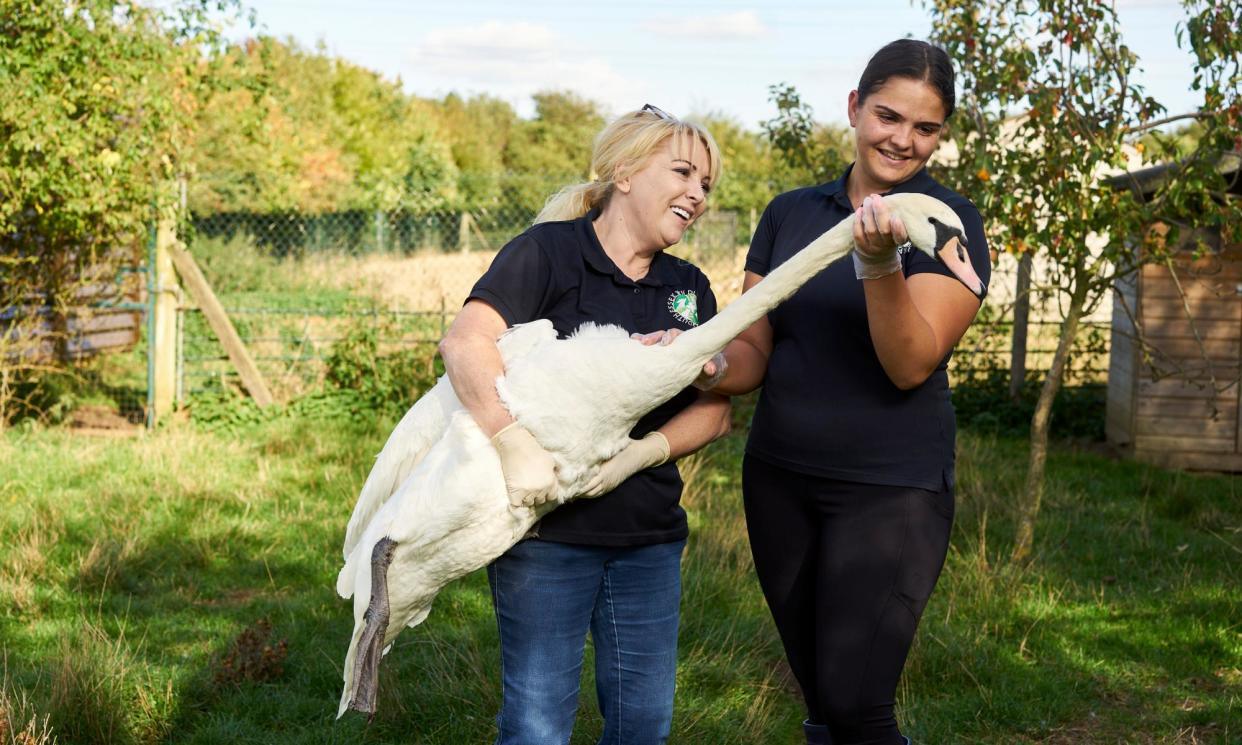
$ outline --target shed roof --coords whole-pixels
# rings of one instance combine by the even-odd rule
[[[1106,178],[1104,182],[1115,188],[1124,189],[1129,188],[1139,193],[1145,198],[1150,197],[1166,180],[1170,172],[1178,162],[1160,164]],[[1242,178],[1239,177],[1242,170],[1242,151],[1228,151],[1220,156],[1217,166],[1218,172],[1227,179],[1226,193],[1237,196],[1242,196]]]

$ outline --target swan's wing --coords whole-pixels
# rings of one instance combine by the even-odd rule
[[[461,405],[446,377],[442,378],[415,403],[396,426],[379,455],[362,489],[347,528],[343,551],[345,559],[350,556],[374,515],[392,495],[434,444],[442,438],[452,412],[461,409]]]
[[[462,408],[446,376],[412,406],[396,427],[378,457],[362,489],[347,528],[342,554],[347,561],[375,515],[398,489],[434,444],[443,438],[451,416]],[[556,332],[550,320],[541,320],[512,327],[497,342],[506,363],[531,352],[539,343],[556,339]],[[338,578],[337,587],[342,596],[347,598],[353,593],[351,575],[343,570]]]
[[[337,587],[347,583],[353,591],[355,624],[344,668],[344,686],[337,716],[344,713],[360,689],[373,692],[379,659],[403,628],[421,623],[427,617],[436,594],[448,583],[489,563],[522,537],[538,517],[552,508],[510,508],[498,456],[487,438],[464,410],[452,416],[445,432],[387,502],[377,511],[342,570]],[[373,579],[380,576],[386,584],[374,611],[382,623],[367,615],[372,609]],[[387,543],[386,566],[376,566],[375,547]]]

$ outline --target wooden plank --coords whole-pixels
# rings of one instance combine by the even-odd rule
[[[1199,383],[1208,386],[1214,379],[1218,392],[1236,382],[1239,377],[1239,369],[1236,362],[1217,362],[1200,358],[1174,361],[1163,359],[1153,359],[1150,364],[1144,364],[1137,372],[1138,381],[1151,383],[1174,379]],[[1153,369],[1158,373],[1153,375]]]
[[[1196,322],[1193,329],[1189,320],[1183,317],[1177,319],[1159,318],[1144,321],[1144,330],[1146,335],[1156,337],[1165,337],[1194,339],[1197,331],[1199,338],[1236,339],[1240,336],[1237,322],[1224,319],[1208,320]]]
[[[1237,281],[1204,277],[1183,279],[1179,277],[1182,292],[1190,300],[1205,300],[1209,299],[1226,300],[1237,296]],[[1180,298],[1177,285],[1167,273],[1146,278],[1144,282],[1144,297],[1161,299]]]
[[[1218,416],[1232,420],[1237,414],[1238,401],[1236,396],[1222,396],[1213,401],[1209,398],[1198,399],[1146,397],[1137,401],[1137,416],[1154,417],[1170,416],[1199,417],[1211,417],[1214,409]]]
[[[172,260],[187,289],[199,306],[212,329],[220,340],[246,388],[259,406],[265,407],[273,403],[273,398],[264,380],[226,313],[191,255],[180,246],[172,246],[169,252]]]
[[[83,336],[120,329],[137,329],[140,323],[137,312],[130,311],[117,313],[95,313],[85,317],[74,317],[69,319],[68,326],[69,334],[77,336]]]
[[[1231,472],[1242,472],[1242,454],[1234,453],[1209,453],[1154,450],[1140,450],[1136,448],[1135,459],[1163,467],[1196,470]]]
[[[1237,296],[1221,298],[1213,297],[1192,300],[1188,299],[1184,305],[1180,298],[1153,298],[1145,295],[1143,304],[1142,317],[1144,321],[1160,318],[1181,319],[1192,318],[1200,322],[1209,320],[1228,319],[1237,324],[1242,322],[1242,297]],[[1190,311],[1187,315],[1187,305]]]
[[[1236,423],[1234,416],[1221,416],[1215,419],[1208,416],[1194,417],[1187,417],[1163,415],[1159,416],[1140,416],[1135,417],[1135,426],[1136,438],[1155,436],[1183,436],[1196,441],[1200,439],[1215,440],[1232,440],[1235,436]]]
[[[1235,441],[1233,437],[1223,438],[1211,438],[1201,437],[1137,435],[1134,440],[1135,450],[1181,452],[1212,453],[1226,453],[1231,454],[1235,452]]]
[[[126,328],[107,332],[93,334],[89,336],[71,339],[68,344],[71,355],[78,357],[85,357],[101,351],[132,346],[139,340],[138,328]]]
[[[1190,381],[1171,379],[1156,381],[1140,379],[1138,385],[1140,399],[1148,397],[1207,399],[1212,396],[1212,390],[1202,381]],[[1218,389],[1215,394],[1219,398],[1236,398],[1238,386],[1236,381],[1224,381],[1218,380]]]
[[[1198,340],[1182,336],[1147,336],[1147,341],[1159,354],[1175,359],[1201,359],[1204,351],[1212,361],[1236,362],[1242,354],[1242,338],[1231,338],[1213,337],[1202,340],[1202,349]]]

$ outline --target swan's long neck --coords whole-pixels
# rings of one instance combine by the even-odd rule
[[[771,272],[752,288],[730,303],[717,315],[703,324],[680,335],[673,346],[688,357],[706,359],[720,350],[744,330],[794,293],[808,280],[831,263],[847,254],[854,247],[852,234],[854,218],[850,216],[823,234]]]

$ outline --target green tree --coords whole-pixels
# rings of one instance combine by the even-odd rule
[[[439,104],[440,131],[446,133],[453,160],[459,172],[458,192],[464,206],[471,210],[477,206],[495,206],[499,200],[501,191],[501,175],[506,167],[504,158],[513,132],[519,123],[516,113],[506,101],[485,95],[463,98],[456,94],[449,94]]]
[[[49,331],[62,364],[68,357],[71,309],[82,304],[78,291],[96,278],[113,276],[117,265],[134,261],[163,184],[175,174],[187,141],[198,78],[207,67],[214,45],[208,28],[206,2],[183,2],[164,12],[117,0],[0,0],[0,283],[0,427],[6,419],[6,400],[16,377],[53,365],[36,349],[18,347]]]
[[[456,198],[456,170],[436,103],[403,94],[400,85],[364,68],[329,56],[325,49],[305,50],[294,42],[261,37],[230,48],[204,97],[197,121],[189,203],[194,211],[274,210],[327,211],[347,209],[393,209],[403,205],[424,209],[442,206]]]
[[[977,202],[988,221],[992,242],[1004,250],[1041,256],[1054,270],[1052,286],[1062,316],[1058,345],[1032,417],[1029,462],[1012,559],[1020,562],[1030,557],[1043,490],[1050,417],[1083,317],[1096,307],[1115,281],[1149,262],[1163,262],[1179,239],[1195,228],[1232,231],[1236,241],[1242,216],[1237,202],[1215,198],[1225,187],[1216,167],[1222,153],[1237,147],[1242,36],[1236,4],[1187,0],[1187,18],[1176,33],[1195,58],[1195,87],[1202,95],[1202,107],[1191,114],[1201,129],[1187,156],[1173,162],[1169,174],[1150,201],[1105,185],[1103,176],[1125,170],[1131,142],[1156,125],[1174,121],[1134,80],[1139,60],[1123,41],[1113,5],[1096,0],[929,0],[935,37],[957,62],[963,98],[953,133],[961,152],[957,186]],[[1150,240],[1149,228],[1158,222],[1173,227],[1168,241]],[[1145,152],[1147,159],[1173,157],[1176,152]]]
[[[508,174],[503,188],[508,201],[533,215],[556,189],[573,182],[587,179],[594,136],[606,123],[599,105],[569,92],[546,91],[534,94],[536,113],[532,120],[520,120],[513,130],[505,151],[504,161]]]
[[[853,139],[848,128],[821,124],[814,121],[812,108],[802,100],[794,86],[782,83],[769,87],[770,99],[777,107],[777,116],[760,124],[773,149],[773,178],[779,191],[825,182],[838,178],[845,167],[853,158]]]

